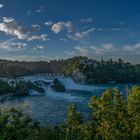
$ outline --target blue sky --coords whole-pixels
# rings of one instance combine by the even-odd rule
[[[135,63],[139,63],[140,61],[140,9],[139,11],[140,1],[138,0],[0,0],[0,59],[23,60],[31,61],[40,60],[46,60],[66,58],[74,56],[79,55],[87,56],[91,58],[100,59],[102,58],[107,59],[113,58],[114,59],[122,58],[127,61]]]

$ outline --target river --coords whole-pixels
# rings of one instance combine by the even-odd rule
[[[44,86],[45,92],[45,94],[41,95],[32,96],[20,97],[14,97],[4,102],[0,103],[1,108],[5,109],[6,108],[12,107],[19,108],[24,112],[29,114],[32,118],[38,121],[42,124],[59,124],[65,122],[67,117],[68,110],[68,106],[72,104],[76,104],[79,112],[80,111],[84,116],[86,120],[87,119],[91,117],[91,110],[88,106],[88,102],[89,102],[92,96],[101,96],[104,91],[109,88],[117,87],[122,91],[122,95],[126,93],[126,87],[130,88],[135,84],[112,84],[92,85],[82,85],[75,83],[71,78],[67,78],[63,77],[65,78],[60,78],[60,80],[65,86],[68,91],[62,93],[53,91],[51,87],[49,86]],[[37,76],[31,77],[25,77],[26,81],[32,80],[36,80],[38,79],[43,80],[44,77]]]

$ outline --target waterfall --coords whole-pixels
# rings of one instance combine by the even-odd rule
[[[100,88],[104,89],[106,87],[101,87],[101,84],[100,86],[96,85],[84,85],[76,83],[72,78],[69,77],[65,78],[67,77],[63,78],[59,78],[59,79],[63,85],[64,85],[66,89],[71,90],[79,90],[88,91],[92,91],[96,89],[102,89]]]
[[[54,90],[53,92],[50,85],[52,85],[53,81],[54,78],[58,78],[61,83],[63,84],[67,91],[68,90],[75,90],[88,91],[92,92],[93,90],[100,89],[105,89],[105,87],[100,85],[101,86],[95,85],[83,85],[75,82],[72,78],[68,77],[61,76],[53,77],[45,76],[36,75],[32,76],[28,76],[20,77],[20,80],[22,80],[26,82],[30,81],[30,82],[34,83],[36,81],[43,81],[51,84],[47,86],[50,88],[46,88],[46,85],[42,85],[43,87],[44,89],[45,87],[46,93],[49,93],[50,95],[50,92],[53,96],[54,92]]]

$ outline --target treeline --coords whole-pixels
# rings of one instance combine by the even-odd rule
[[[109,89],[105,91],[102,97],[96,98],[98,97],[93,97],[89,103],[90,108],[93,110],[93,116],[91,120],[85,121],[84,117],[77,110],[75,105],[71,105],[69,108],[68,116],[67,120],[64,124],[55,126],[41,126],[36,122],[31,119],[28,115],[25,115],[21,112],[14,109],[10,109],[9,111],[0,111],[0,140],[139,140],[140,138],[140,87],[133,87],[128,95],[125,99],[118,89]]]
[[[122,59],[118,59],[118,61],[114,61],[111,59],[107,61],[104,61],[103,59],[100,61],[93,60],[86,57],[75,57],[71,59],[70,59],[66,66],[65,66],[63,70],[66,75],[74,76],[73,75],[76,70],[79,70],[79,72],[77,75],[81,72],[84,76],[85,83],[90,84],[110,83],[114,83],[117,82],[121,83],[130,82],[140,82],[140,64],[134,64],[136,65],[126,62],[125,63]],[[75,74],[74,77],[76,76]]]
[[[0,76],[13,77],[15,77],[25,75],[29,75],[41,73],[56,73],[58,74],[63,73],[66,75],[71,76],[78,79],[82,79],[86,84],[90,84],[111,83],[117,82],[121,83],[136,82],[140,82],[140,64],[133,64],[126,62],[125,63],[122,59],[118,59],[118,61],[114,61],[111,59],[107,61],[101,60],[102,61],[98,61],[91,59],[89,59],[86,57],[79,56],[81,57],[75,57],[63,60],[55,60],[47,62],[48,61],[28,62],[9,61],[7,60],[0,60]]]
[[[13,77],[17,76],[26,75],[42,73],[60,73],[62,72],[62,68],[65,64],[65,61],[63,60],[55,60],[47,62],[47,61],[28,62],[11,61],[7,60],[0,60],[0,76],[6,76],[11,77],[9,76]]]

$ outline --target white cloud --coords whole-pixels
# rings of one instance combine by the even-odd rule
[[[6,49],[7,50],[8,49],[9,51],[10,46],[14,39],[12,38],[13,39],[9,39],[5,41],[1,42],[0,43],[0,49]]]
[[[94,54],[100,54],[98,55],[103,54],[104,54],[104,49],[99,47],[93,46],[89,47],[92,49]]]
[[[59,22],[54,24],[51,29],[52,29],[53,32],[57,34],[58,33],[65,30],[66,29],[68,33],[72,32],[72,22],[70,21],[66,21],[68,22]]]
[[[103,55],[103,54],[108,55],[116,54],[120,52],[120,49],[122,52],[123,47],[121,48],[113,46],[113,44],[104,44],[100,46],[90,46],[90,47],[93,51],[94,54]]]
[[[34,12],[39,13],[44,11],[44,7],[42,6],[41,6]]]
[[[130,52],[131,54],[131,52],[136,53],[140,53],[140,43],[136,43],[138,44],[131,45],[127,45],[122,48],[122,50],[126,52]]]
[[[41,45],[40,45],[35,46],[39,49],[44,49],[45,47]]]
[[[4,17],[3,16],[2,21],[0,24],[0,31],[3,32],[8,35],[15,36],[19,39],[22,40],[26,40],[30,41],[35,40],[39,40],[43,41],[47,40],[47,37],[49,37],[45,34],[39,35],[41,36],[36,35],[32,35],[32,34],[40,29],[40,25],[36,24],[32,25],[30,28],[26,28],[22,26],[14,19],[10,17],[11,18]]]
[[[66,22],[65,21],[65,26],[68,32],[68,33],[72,32],[72,22],[70,21]]]
[[[75,35],[75,37],[79,38],[80,39],[81,39],[88,36],[89,34],[94,32],[95,30],[95,28],[90,28],[92,29],[89,29],[85,31],[81,32],[77,32]]]
[[[41,50],[41,53],[44,53],[43,49],[45,49],[45,46],[39,45],[35,46],[37,47],[33,47],[33,49],[34,51],[39,50]]]
[[[37,31],[40,30],[40,25],[36,24],[34,24],[31,26],[33,31]]]
[[[106,50],[111,50],[115,49],[113,46],[113,44],[103,44],[102,47]]]
[[[89,34],[94,32],[95,30],[95,28],[92,28],[81,32],[77,32],[73,35],[68,34],[66,35],[69,39],[76,40],[80,40],[86,38]]]
[[[90,18],[85,18],[87,19],[82,18],[80,21],[83,23],[86,23],[93,22],[93,20],[90,16]]]
[[[17,48],[20,48],[18,49],[23,48],[24,48],[28,45],[26,43],[20,42],[14,42],[10,44],[13,46],[17,46]]]
[[[35,35],[32,36],[28,38],[28,41],[37,40],[46,41],[48,38],[49,37],[45,34],[43,34],[39,36]]]
[[[70,34],[66,34],[66,37],[73,40],[77,40],[75,36]]]
[[[36,13],[40,13],[41,11],[41,9],[37,9],[36,12]]]
[[[66,41],[64,42],[68,41],[68,40],[64,38],[60,38],[60,41]]]
[[[15,38],[11,38],[13,39],[8,39],[4,41],[0,42],[0,49],[8,51],[18,51],[22,49],[26,49],[27,45],[26,43],[20,42],[15,42]]]
[[[60,22],[61,23],[57,23],[52,26],[52,28],[51,28],[54,33],[58,33],[64,30],[65,26],[65,24]]]
[[[0,3],[0,8],[3,8],[4,6],[4,5]]]
[[[3,22],[8,23],[14,21],[14,18],[10,17],[3,17],[2,16]]]
[[[37,12],[35,13],[40,13],[42,11],[39,9],[35,11]]]
[[[26,43],[19,42],[15,42],[17,43],[11,43],[12,46],[16,46],[16,48],[20,49],[24,49],[28,46],[27,45]]]
[[[77,51],[75,51],[77,55],[92,57],[92,58],[94,57],[96,59],[101,59],[102,57],[106,59],[110,59],[111,58],[116,59],[121,58],[125,60],[127,60],[131,62],[136,62],[132,60],[136,60],[133,58],[139,58],[140,52],[140,43],[136,43],[138,44],[128,45],[126,45],[118,47],[119,46],[115,46],[112,44],[104,44],[97,46],[93,45],[89,45],[85,47],[86,46],[77,46],[73,48]]]
[[[140,54],[140,43],[136,43],[138,44],[129,45],[125,45],[121,47],[113,46],[113,44],[104,44],[101,46],[90,46],[90,47],[93,51],[93,53],[98,54],[104,55],[102,54],[109,55],[114,55],[112,54],[116,55],[129,54],[134,54],[132,55],[136,54]]]
[[[70,39],[74,40],[83,41],[81,40],[85,41],[89,35],[95,32],[100,31],[119,31],[122,29],[120,28],[115,28],[101,29],[103,28],[96,29],[93,27],[82,31],[78,29],[76,30],[79,30],[71,34],[66,34],[66,37]]]
[[[51,26],[53,23],[50,19],[48,22],[47,20],[44,24],[47,26]]]
[[[87,34],[91,33],[95,31],[95,28],[90,28],[92,29],[89,29],[83,32],[83,34],[89,35]]]
[[[19,39],[26,39],[27,37],[27,35],[29,31],[20,25],[18,23],[15,19],[11,18],[3,17],[3,22],[0,23],[0,31],[4,32],[9,35],[15,36]]]
[[[15,43],[11,43],[11,45],[16,46],[23,46],[24,47],[28,45],[25,43],[17,42]]]
[[[88,49],[80,46],[77,46],[73,49],[77,50],[79,50],[77,51],[81,54],[80,55],[84,56],[88,56]]]
[[[108,29],[98,28],[97,32],[98,31],[104,31],[102,32],[114,31],[114,32],[117,31],[121,31],[121,28],[116,28],[118,27],[114,28],[106,28]]]

